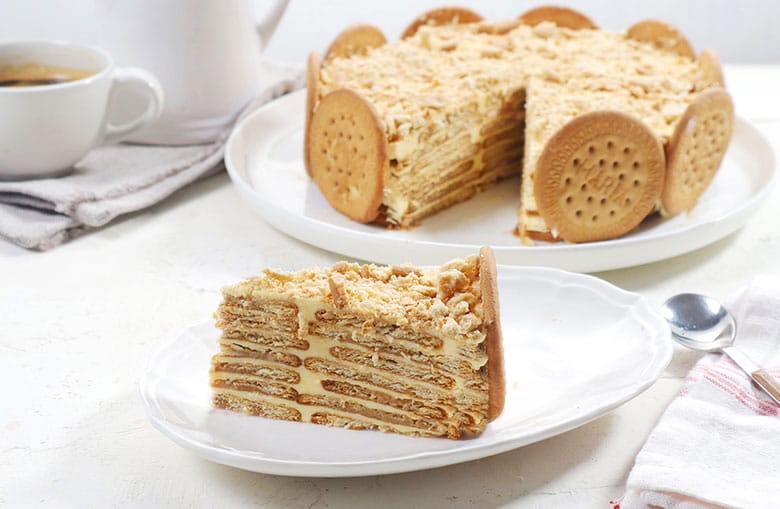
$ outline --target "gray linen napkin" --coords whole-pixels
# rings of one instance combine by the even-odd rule
[[[221,171],[225,145],[231,130],[229,127],[214,143],[185,146],[164,146],[121,144],[96,148],[76,165],[73,172],[65,177],[0,183],[0,236],[25,248],[44,250],[54,247],[91,229],[105,225],[120,215],[141,210],[157,203],[187,185],[201,178]],[[267,70],[264,74],[271,84],[256,97],[239,116],[240,120],[270,100],[303,87],[303,71],[301,67],[266,62]]]

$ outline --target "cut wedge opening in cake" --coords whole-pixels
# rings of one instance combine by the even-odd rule
[[[676,213],[690,209],[708,185],[727,148],[731,130],[725,127],[722,136],[710,132],[696,136],[711,145],[713,154],[693,151],[691,157],[681,157],[669,147],[689,143],[674,131],[692,115],[689,108],[704,101],[699,97],[714,89],[725,91],[717,53],[706,49],[698,59],[680,30],[657,20],[640,21],[621,33],[600,29],[587,16],[567,8],[544,6],[503,22],[484,22],[478,14],[445,7],[421,15],[398,41],[367,43],[349,28],[336,38],[351,48],[321,66],[309,65],[305,157],[311,164],[311,175],[331,205],[353,220],[395,228],[412,228],[429,216],[468,199],[500,179],[521,175],[516,223],[495,226],[508,232],[512,227],[526,245],[539,240],[577,242],[605,240],[625,235],[653,212]],[[652,164],[629,183],[642,187],[625,203],[626,188],[610,195],[584,194],[589,204],[574,210],[591,221],[577,217],[561,226],[557,208],[537,203],[536,176],[548,174],[549,153],[574,142],[569,134],[583,131],[583,125],[569,125],[581,117],[603,120],[605,113],[612,118],[628,115],[637,138],[628,140],[617,122],[613,131],[602,134],[639,151],[634,159],[607,152],[595,162]],[[726,96],[718,99],[716,121],[730,127],[734,120]],[[358,110],[371,112],[362,120],[345,124],[341,120]],[[589,166],[574,164],[575,170],[595,175]],[[612,179],[613,174],[599,170],[597,180]],[[608,200],[618,195],[624,200],[620,208]],[[548,204],[567,199],[563,196],[549,197]],[[568,147],[569,153],[590,149],[586,147]],[[694,176],[702,185],[684,184]],[[706,173],[695,169],[705,159]],[[350,104],[343,100],[348,91],[354,97]],[[616,168],[615,178],[629,174]],[[675,155],[670,168],[667,153]]]
[[[223,300],[216,313],[217,325],[221,330],[220,352],[213,357],[210,375],[215,407],[266,417],[358,429],[382,430],[406,435],[457,438],[481,433],[502,411],[504,402],[504,374],[495,259],[492,250],[486,247],[479,254],[425,270],[411,266],[375,266],[341,262],[330,268],[283,272],[267,269],[261,275],[223,288]]]

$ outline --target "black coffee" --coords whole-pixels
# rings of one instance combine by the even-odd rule
[[[71,81],[73,80],[63,79],[49,78],[51,79],[38,79],[34,80],[30,79],[11,79],[3,81],[0,81],[0,87],[16,87],[35,86],[56,84]]]
[[[94,72],[80,69],[76,69],[35,63],[24,63],[26,64],[8,65],[4,65],[0,64],[0,87],[23,87],[49,85],[62,83],[82,79],[94,74]]]

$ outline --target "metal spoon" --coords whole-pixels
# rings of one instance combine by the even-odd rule
[[[673,339],[688,348],[704,351],[721,351],[725,353],[763,389],[776,403],[780,404],[780,383],[757,365],[733,345],[737,329],[736,322],[732,315],[716,300],[706,296],[690,293],[684,293],[669,298],[661,307],[662,315],[670,325]]]

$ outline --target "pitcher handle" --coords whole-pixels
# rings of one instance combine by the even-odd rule
[[[267,45],[288,5],[289,0],[277,0],[271,8],[269,12],[263,20],[257,23],[256,27],[261,39],[263,47]]]

